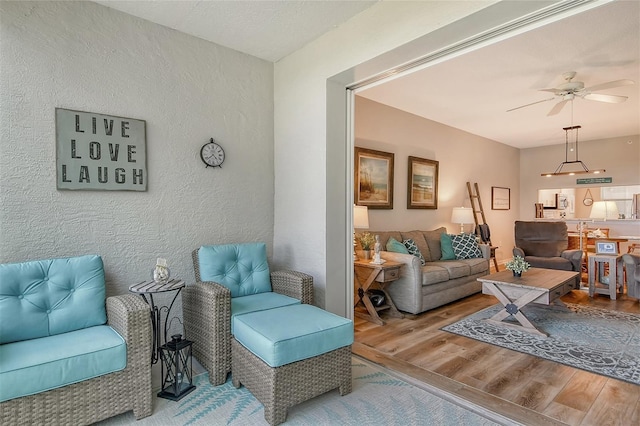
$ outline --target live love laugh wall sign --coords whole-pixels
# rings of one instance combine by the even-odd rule
[[[57,188],[72,190],[120,190],[147,191],[146,144],[146,122],[142,120],[56,108],[57,179]]]

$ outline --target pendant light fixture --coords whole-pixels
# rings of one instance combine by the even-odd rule
[[[586,174],[597,174],[605,172],[607,170],[603,169],[589,170],[587,166],[583,162],[578,159],[578,130],[582,127],[579,125],[573,125],[573,100],[571,100],[571,119],[572,125],[568,127],[564,127],[565,135],[565,161],[558,166],[554,172],[550,173],[543,173],[540,175],[546,177],[567,175]],[[574,148],[570,149],[569,138],[569,132],[575,129],[575,137]],[[564,166],[569,165],[574,165],[577,164],[582,167],[582,170],[563,170]],[[574,152],[574,160],[569,161],[569,153],[570,151]]]

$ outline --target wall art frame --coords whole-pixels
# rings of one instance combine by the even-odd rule
[[[500,187],[496,187],[492,186],[491,191],[492,191],[491,196],[492,205],[491,206],[492,210],[510,210],[510,188]]]
[[[438,185],[439,161],[410,156],[408,158],[407,200],[407,209],[438,209]]]
[[[393,209],[394,164],[394,154],[360,147],[355,147],[354,156],[355,160],[354,185],[354,200],[356,205],[366,206],[370,209]]]
[[[146,160],[146,124],[145,120],[60,108],[55,108],[56,130],[56,151],[57,189],[64,190],[146,191],[148,179]]]

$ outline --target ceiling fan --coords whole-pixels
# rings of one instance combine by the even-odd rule
[[[554,88],[540,89],[541,91],[554,93],[554,97],[531,103],[507,110],[508,112],[540,103],[560,99],[549,112],[547,116],[556,115],[562,110],[566,103],[578,97],[589,100],[611,103],[620,103],[626,101],[629,97],[623,96],[606,94],[592,93],[602,90],[636,84],[633,80],[624,79],[612,81],[585,88],[583,82],[577,81],[571,81],[576,77],[576,72],[573,71],[562,74],[565,82]]]

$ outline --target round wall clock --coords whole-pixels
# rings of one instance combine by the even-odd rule
[[[225,153],[222,147],[218,144],[217,144],[212,137],[209,142],[203,145],[200,151],[200,155],[203,162],[205,163],[206,167],[220,167],[224,161],[225,157]]]

